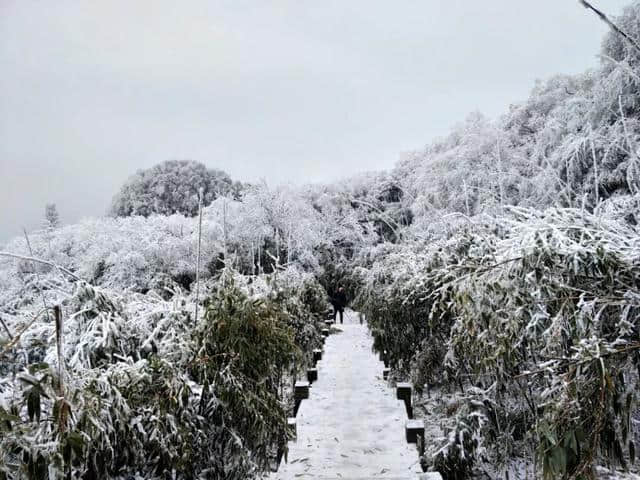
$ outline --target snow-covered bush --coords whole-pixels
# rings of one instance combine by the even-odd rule
[[[213,423],[227,428],[241,440],[236,446],[238,456],[250,452],[252,461],[261,469],[266,469],[269,463],[269,455],[274,444],[284,446],[288,438],[287,425],[287,405],[281,401],[280,392],[286,373],[300,360],[301,352],[295,342],[295,332],[288,324],[289,316],[276,301],[269,299],[255,300],[232,285],[221,290],[207,300],[204,319],[194,331],[196,353],[190,369],[194,379],[204,386],[203,395],[209,395],[219,405],[207,415]],[[224,471],[218,472],[221,479]]]
[[[636,227],[577,210],[552,208],[544,212],[513,208],[511,217],[504,217],[495,232],[462,232],[428,246],[403,246],[385,254],[367,273],[363,297],[378,348],[386,350],[389,359],[399,374],[412,375],[418,391],[422,386],[453,389],[478,388],[491,400],[491,406],[484,405],[483,414],[489,419],[480,429],[491,463],[507,461],[498,438],[513,438],[514,432],[530,431],[519,454],[530,454],[535,448],[547,478],[589,474],[598,461],[616,462],[624,466],[633,461],[635,447],[630,418],[639,405],[636,395],[640,362],[640,238]]]
[[[137,475],[147,478],[196,478],[247,479],[264,469],[285,443],[291,383],[320,341],[320,318],[318,312],[326,303],[318,284],[308,274],[284,270],[276,278],[256,277],[251,281],[229,271],[216,283],[211,280],[203,318],[193,319],[193,298],[177,295],[167,301],[154,292],[142,294],[95,287],[83,281],[58,280],[59,295],[54,302],[61,303],[64,321],[62,353],[64,359],[60,378],[55,324],[43,315],[31,321],[29,309],[2,316],[16,337],[0,349],[0,478],[127,478]],[[34,302],[40,299],[35,285],[29,286]],[[244,278],[238,285],[233,278]]]

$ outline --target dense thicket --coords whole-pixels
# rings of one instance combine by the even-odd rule
[[[546,478],[562,478],[574,475],[588,477],[601,457],[626,467],[634,463],[638,430],[631,417],[637,413],[638,374],[640,370],[640,286],[639,235],[635,228],[578,210],[552,208],[542,212],[520,209],[511,211],[512,217],[491,225],[460,229],[455,236],[426,244],[397,247],[379,254],[369,272],[361,300],[381,350],[386,350],[398,376],[411,378],[419,391],[437,390],[445,402],[452,399],[441,444],[430,445],[423,460],[426,467],[439,469],[448,478],[467,478],[475,465],[485,463],[495,470],[508,469],[517,458],[539,459]],[[454,395],[446,400],[443,391]]]
[[[250,286],[243,279],[228,272],[217,286],[210,285],[203,317],[193,318],[192,301],[179,295],[167,302],[156,296],[117,293],[80,282],[59,282],[58,289],[70,291],[54,301],[61,303],[64,316],[63,371],[59,370],[55,324],[41,320],[0,348],[2,380],[0,384],[0,478],[178,478],[245,479],[268,467],[286,446],[292,380],[310,361],[310,351],[320,345],[320,321],[327,305],[320,288],[311,277],[283,273],[277,283],[267,277],[256,277]],[[4,317],[10,328],[19,325]]]

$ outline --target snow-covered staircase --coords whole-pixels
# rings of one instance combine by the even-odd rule
[[[324,353],[317,365],[319,379],[311,386],[309,399],[303,400],[297,415],[297,440],[289,443],[288,458],[270,478],[274,480],[325,479],[383,479],[412,480],[420,478],[431,480],[441,477],[422,473],[415,445],[406,444],[405,435],[405,424],[407,420],[404,403],[396,398],[396,393],[383,380],[383,366],[372,352],[372,339],[365,324],[361,325],[353,311],[345,314],[345,324],[334,326],[341,331],[333,334],[326,340]]]

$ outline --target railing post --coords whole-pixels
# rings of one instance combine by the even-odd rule
[[[295,383],[294,392],[295,405],[294,410],[294,416],[296,416],[302,400],[309,398],[309,382],[303,381],[299,381]]]
[[[412,386],[410,383],[402,382],[397,384],[396,390],[397,394],[397,399],[404,401],[407,413],[409,419],[413,419],[412,400]]]

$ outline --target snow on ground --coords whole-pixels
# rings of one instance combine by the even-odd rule
[[[312,385],[309,399],[303,401],[297,416],[297,441],[289,443],[288,464],[283,461],[278,472],[271,475],[272,480],[350,478],[410,479],[421,473],[417,449],[406,443],[404,429],[407,416],[403,403],[395,398],[395,391],[382,380],[383,365],[372,351],[372,340],[366,325],[359,324],[358,315],[350,311],[345,314],[345,324],[335,325],[339,331],[330,335],[326,342],[323,358],[318,364],[319,380]]]

